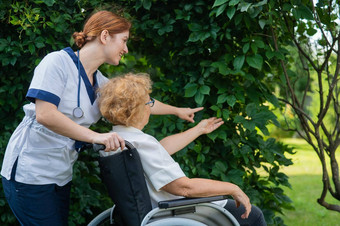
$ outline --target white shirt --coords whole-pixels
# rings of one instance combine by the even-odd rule
[[[40,124],[36,121],[35,108],[34,102],[36,98],[49,102],[57,106],[59,111],[80,125],[87,127],[98,121],[101,116],[97,105],[95,89],[99,86],[103,85],[107,80],[98,70],[94,77],[94,87],[90,83],[82,65],[80,64],[81,72],[80,105],[85,115],[81,118],[75,118],[73,115],[73,109],[77,107],[78,89],[79,82],[77,64],[77,57],[70,47],[63,50],[53,52],[44,57],[40,64],[36,67],[26,98],[33,102],[24,106],[25,116],[10,138],[6,151],[1,172],[2,176],[9,180],[14,162],[18,157],[18,163],[15,178],[16,181],[28,184],[49,184],[53,183],[62,186],[72,180],[72,167],[78,156],[75,150],[75,141],[67,137],[57,134]]]
[[[153,137],[149,135],[144,133],[140,130],[133,127],[117,126],[113,126],[112,131],[117,133],[124,139],[130,142],[137,150],[140,156],[141,162],[143,167],[145,178],[148,190],[150,195],[152,207],[154,208],[158,206],[159,201],[174,199],[179,198],[184,198],[181,196],[176,196],[164,191],[159,190],[164,186],[179,178],[186,176],[180,167],[178,163],[174,161],[174,160],[159,142]],[[118,151],[106,153],[102,151],[99,153],[103,156],[117,153]],[[226,203],[226,200],[215,202],[215,203],[224,207]]]

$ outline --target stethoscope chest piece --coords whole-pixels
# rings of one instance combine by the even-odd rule
[[[81,118],[83,115],[84,114],[82,109],[79,107],[77,107],[73,109],[73,116],[77,118]]]

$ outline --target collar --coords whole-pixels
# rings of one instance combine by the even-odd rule
[[[81,77],[83,80],[89,97],[92,105],[95,102],[96,98],[96,91],[98,87],[98,84],[96,76],[97,72],[97,71],[94,72],[93,77],[93,87],[89,80],[87,75],[81,62],[80,63],[80,70],[78,67],[78,58],[74,52],[70,47],[66,47],[68,48],[64,48],[63,50],[68,53],[68,54],[71,58],[75,64],[75,65],[80,72]]]
[[[140,133],[144,133],[144,132],[136,128],[131,126],[116,125],[112,127],[112,131],[117,132],[131,132]]]

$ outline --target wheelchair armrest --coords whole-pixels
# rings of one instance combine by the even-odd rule
[[[171,200],[167,200],[158,202],[158,206],[160,209],[164,209],[168,208],[181,206],[190,205],[196,204],[209,202],[221,200],[226,199],[229,197],[225,195],[220,195],[222,196],[203,197],[195,198],[183,198]]]

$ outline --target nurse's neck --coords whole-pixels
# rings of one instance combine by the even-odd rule
[[[93,86],[93,75],[100,65],[104,63],[104,59],[100,56],[101,52],[97,47],[95,42],[88,42],[90,43],[86,43],[86,45],[81,48],[79,52],[80,58],[80,60],[91,83]]]

